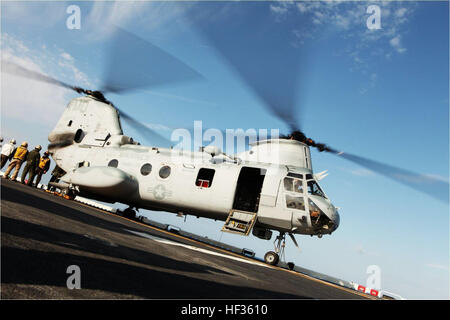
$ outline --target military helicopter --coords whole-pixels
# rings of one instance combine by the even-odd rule
[[[66,172],[57,186],[69,193],[109,203],[122,203],[130,206],[124,212],[125,217],[134,218],[136,209],[156,210],[225,221],[221,231],[247,236],[251,233],[260,239],[271,240],[273,231],[280,232],[274,242],[274,250],[266,252],[264,259],[268,264],[277,265],[284,249],[287,234],[298,247],[294,234],[323,237],[331,234],[339,227],[340,219],[339,212],[318,183],[327,173],[313,173],[310,147],[342,157],[418,190],[436,196],[423,186],[412,183],[413,179],[422,176],[408,171],[342,152],[309,138],[301,131],[292,114],[281,112],[276,103],[263,94],[259,95],[270,110],[290,128],[290,133],[284,136],[259,140],[250,144],[250,150],[236,154],[226,154],[216,147],[205,146],[196,151],[177,150],[158,146],[153,142],[162,138],[159,134],[121,110],[104,97],[106,93],[122,93],[135,88],[202,78],[200,74],[173,56],[146,41],[118,28],[103,87],[100,91],[89,90],[68,84],[43,74],[29,70],[8,61],[2,61],[2,71],[64,87],[82,95],[69,102],[55,127],[49,134],[49,150],[56,164]],[[170,66],[170,72],[161,73],[162,81],[155,72],[150,79],[136,77],[131,83],[121,80],[120,72],[135,70],[128,63],[124,68],[120,67],[129,57],[136,45],[153,57],[152,65],[161,62]],[[121,120],[127,121],[149,139],[151,146],[145,146],[123,133]],[[226,50],[221,50],[224,57],[239,71],[241,66]],[[250,83],[257,93],[262,92],[255,83]],[[443,183],[429,178],[430,184]],[[139,68],[143,68],[139,62],[132,61]],[[247,73],[243,72],[241,76],[248,80]]]

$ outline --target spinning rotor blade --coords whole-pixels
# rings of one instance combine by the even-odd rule
[[[295,95],[300,80],[298,76],[299,72],[304,76],[306,63],[303,58],[304,54],[295,46],[289,37],[289,33],[279,31],[277,22],[271,25],[270,12],[263,3],[259,9],[252,3],[251,19],[252,23],[246,23],[245,28],[241,28],[241,21],[245,21],[241,14],[238,19],[227,23],[227,28],[223,28],[224,21],[215,26],[210,23],[206,25],[199,24],[199,29],[209,42],[233,68],[260,99],[269,111],[285,123],[291,131],[290,135],[283,138],[291,138],[302,142],[321,151],[329,152],[353,162],[374,172],[382,175],[447,203],[449,199],[449,183],[429,176],[415,173],[361,157],[337,151],[321,143],[317,143],[310,139],[301,131],[300,126],[296,121],[294,109],[295,101],[299,98]],[[289,30],[302,30],[301,21],[295,21]],[[290,21],[283,21],[284,29]],[[233,3],[228,5],[228,8],[233,7]],[[246,4],[239,3],[240,8]],[[234,19],[236,15],[229,15]],[[304,83],[302,87],[304,93]]]
[[[340,152],[322,143],[317,143],[311,139],[305,137],[303,133],[296,131],[291,134],[290,137],[301,142],[305,143],[310,146],[317,148],[320,152],[324,151],[335,155],[357,164],[373,172],[384,176],[390,179],[433,197],[445,203],[449,203],[449,183],[441,179],[436,178],[429,175],[420,174],[386,164],[359,156],[343,152]]]
[[[158,133],[142,123],[138,121],[126,113],[116,107],[119,112],[120,117],[125,121],[138,132],[148,141],[155,145],[161,145],[166,147],[170,147],[173,143],[169,140],[159,134]]]
[[[449,183],[443,180],[427,175],[420,174],[372,160],[358,156],[342,152],[336,152],[335,150],[331,150],[330,152],[336,155],[370,170],[371,171],[384,176],[390,179],[412,188],[418,191],[426,194],[445,203],[449,203]]]
[[[199,73],[169,53],[141,38],[120,28],[116,27],[109,56],[107,58],[106,67],[103,79],[104,84],[101,91],[105,93],[115,93],[120,94],[130,91],[147,87],[152,87],[199,79],[203,78]]]
[[[63,82],[38,72],[27,69],[14,63],[2,60],[2,70],[8,73],[55,85],[93,96],[99,100],[107,103],[111,103],[103,97],[103,93],[113,93],[120,94],[145,87],[158,86],[203,78],[200,74],[170,54],[150,43],[122,29],[116,27],[112,42],[113,44],[108,56],[104,74],[102,91],[90,91]],[[153,143],[158,141],[170,146],[171,142],[148,127],[114,106],[119,111],[123,119]],[[60,137],[50,143],[49,148],[64,147],[73,144],[73,137]]]
[[[275,22],[266,3],[251,3],[251,8],[245,8],[249,4],[240,2],[238,3],[227,3],[225,9],[234,10],[239,19],[236,19],[234,14],[229,14],[233,20],[219,21],[215,24],[208,19],[206,23],[201,21],[196,23],[197,28],[210,44],[243,80],[248,87],[259,97],[264,106],[274,115],[288,125],[291,131],[299,129],[296,119],[294,106],[299,99],[297,95],[300,73],[303,78],[306,71],[305,52],[293,43],[296,41],[294,34],[286,31],[286,24],[290,25],[290,30],[299,30],[303,21],[295,20],[289,18],[282,24]],[[243,12],[251,12],[251,16],[242,17]],[[210,4],[217,11],[220,4]],[[246,21],[245,29],[242,25],[242,21]]]
[[[9,61],[1,60],[2,67],[2,71],[10,74],[15,75],[34,80],[47,83],[72,90],[73,90],[79,93],[85,92],[85,90],[81,88],[73,86],[43,74],[39,72],[30,70],[19,65],[15,63]]]
[[[425,175],[416,173],[362,157],[344,152],[340,152],[322,143],[317,143],[311,139],[305,137],[303,133],[296,131],[290,135],[290,138],[300,141],[308,145],[308,146],[317,148],[320,152],[324,151],[345,159],[365,168],[373,172],[384,176],[390,179],[414,189],[417,191],[427,194],[445,203],[449,203],[449,183],[441,179],[436,178],[429,175]]]

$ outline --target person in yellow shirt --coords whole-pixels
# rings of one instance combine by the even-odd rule
[[[4,178],[9,179],[9,175],[12,170],[15,169],[15,170],[11,178],[11,180],[15,181],[19,172],[21,166],[24,161],[27,157],[28,153],[27,146],[28,148],[28,144],[27,142],[23,142],[16,150],[14,154],[13,159],[10,163],[4,175]]]
[[[49,151],[45,151],[43,155],[40,159],[38,166],[36,169],[36,181],[35,185],[37,188],[39,184],[42,176],[44,174],[47,172],[50,166],[50,163],[51,161],[49,157]],[[32,186],[32,181],[31,184]]]

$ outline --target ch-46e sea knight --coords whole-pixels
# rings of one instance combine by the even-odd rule
[[[101,91],[93,91],[70,85],[38,72],[29,70],[10,61],[2,61],[2,71],[75,90],[82,95],[69,102],[53,130],[49,134],[49,150],[56,164],[66,172],[58,186],[66,192],[110,203],[121,203],[130,206],[124,212],[127,217],[135,217],[135,209],[157,210],[224,221],[222,231],[247,236],[251,233],[259,239],[271,240],[273,231],[280,232],[274,242],[274,250],[266,253],[265,262],[276,266],[284,248],[286,235],[290,236],[296,246],[294,235],[322,236],[331,234],[338,228],[340,220],[338,211],[319,184],[325,173],[314,174],[312,167],[310,147],[342,157],[422,191],[428,191],[405,182],[414,179],[401,179],[418,175],[370,160],[338,151],[306,137],[295,122],[293,114],[281,111],[276,101],[250,79],[249,71],[223,49],[223,54],[262,99],[278,118],[287,123],[290,133],[286,136],[255,141],[246,152],[235,154],[226,154],[216,147],[207,146],[195,151],[178,150],[154,145],[158,133],[131,117],[105,98],[106,93],[121,93],[132,89],[193,79],[201,77],[198,73],[176,58],[144,40],[119,29],[115,49],[111,50],[108,71]],[[150,145],[144,146],[123,133],[121,120],[126,121],[149,139]],[[147,57],[153,57],[150,62],[137,61],[129,58],[136,46],[148,52]],[[133,75],[123,76],[122,72],[134,72],[145,67],[152,76],[148,78]]]

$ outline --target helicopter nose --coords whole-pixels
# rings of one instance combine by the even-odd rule
[[[340,217],[337,208],[332,205],[331,204],[331,208],[329,208],[329,214],[328,216],[332,223],[332,227],[330,231],[331,231],[330,233],[334,232],[338,227],[340,222]]]
[[[336,208],[334,210],[334,214],[332,218],[333,224],[332,232],[333,232],[339,227],[340,221],[340,217],[338,212]]]

